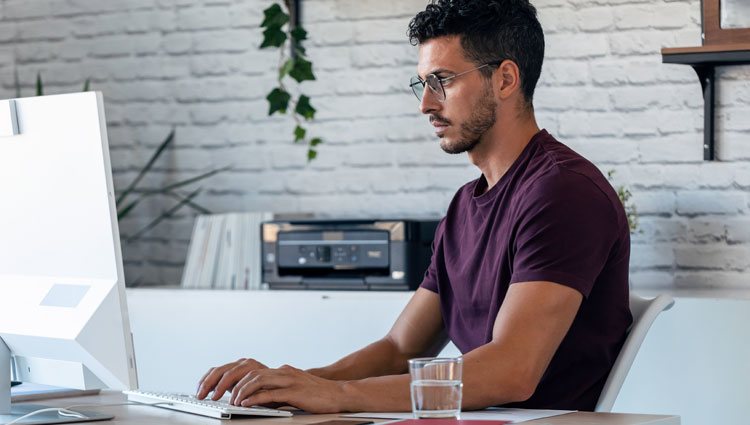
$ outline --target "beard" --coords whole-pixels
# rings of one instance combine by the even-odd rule
[[[473,107],[472,112],[468,119],[460,125],[460,134],[457,140],[452,141],[442,138],[440,142],[440,146],[446,153],[453,154],[458,154],[471,151],[480,143],[481,136],[487,132],[496,123],[496,115],[497,103],[494,98],[491,84],[486,86],[482,95]]]

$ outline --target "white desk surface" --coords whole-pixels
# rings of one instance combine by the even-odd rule
[[[79,409],[114,414],[115,420],[107,422],[101,422],[102,425],[111,424],[121,425],[138,424],[176,424],[229,425],[237,423],[254,423],[258,425],[305,425],[339,418],[338,414],[320,415],[314,415],[299,413],[289,418],[264,418],[234,419],[230,421],[226,421],[155,407],[145,406],[126,405],[122,406],[82,407]],[[549,418],[526,422],[530,425],[680,425],[680,416],[609,413],[576,412],[570,414]],[[119,392],[105,391],[99,395],[45,400],[33,403],[56,407],[63,407],[80,404],[94,404],[94,405],[126,402],[126,397]]]

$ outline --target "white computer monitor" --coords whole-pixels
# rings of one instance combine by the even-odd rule
[[[16,380],[79,389],[101,388],[132,389],[137,387],[135,361],[128,319],[123,270],[102,96],[98,91],[0,101],[0,420],[11,418],[9,373],[12,367]],[[28,411],[14,406],[16,413]]]

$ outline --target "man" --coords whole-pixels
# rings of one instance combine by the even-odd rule
[[[288,404],[312,412],[369,411],[407,411],[411,410],[407,358],[437,355],[450,338],[464,356],[463,409],[474,409],[497,405],[592,410],[631,323],[628,301],[629,232],[625,212],[616,194],[596,167],[536,126],[532,98],[543,60],[544,38],[534,7],[525,0],[434,0],[409,23],[409,38],[419,46],[418,75],[411,84],[446,153],[466,153],[483,175],[458,190],[436,232],[432,262],[420,286],[386,337],[326,367],[304,371],[287,366],[272,370],[249,358],[211,369],[201,380],[197,397],[204,398],[212,391],[215,400],[231,389],[231,404]]]

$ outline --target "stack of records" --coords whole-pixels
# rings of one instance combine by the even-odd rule
[[[276,218],[273,212],[249,212],[214,215],[202,215],[197,217],[194,227],[182,278],[181,286],[185,288],[218,289],[261,289],[261,222]]]

